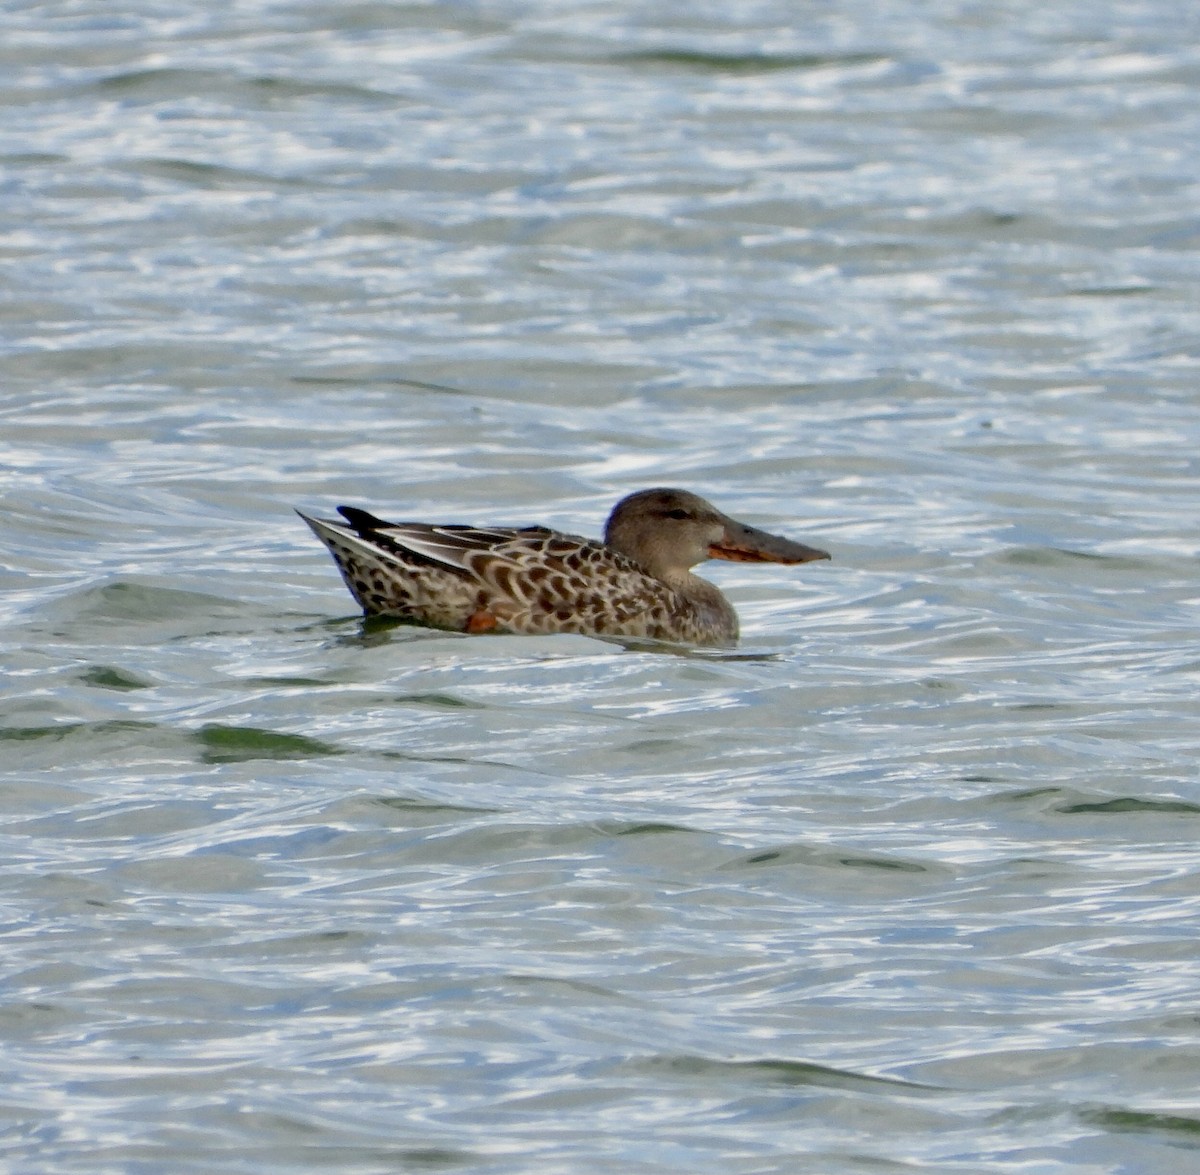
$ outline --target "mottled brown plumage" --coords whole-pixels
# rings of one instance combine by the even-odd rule
[[[797,563],[829,557],[827,553],[735,522],[694,494],[674,489],[650,489],[630,495],[613,508],[603,543],[538,527],[500,528],[386,522],[356,507],[338,507],[346,522],[301,516],[331,551],[345,581],[367,615],[386,615],[433,627],[468,632],[500,631],[524,634],[573,633],[595,636],[646,638],[702,645],[731,644],[738,636],[737,616],[715,585],[690,573],[691,566],[710,558],[763,562]]]

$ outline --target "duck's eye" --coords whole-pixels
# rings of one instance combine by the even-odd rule
[[[688,512],[683,509],[674,509],[666,512],[666,517],[674,520],[685,521],[689,516]]]

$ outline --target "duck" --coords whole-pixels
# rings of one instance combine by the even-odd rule
[[[299,515],[330,551],[346,584],[366,616],[390,617],[422,626],[471,634],[496,633],[531,635],[570,633],[603,638],[629,638],[701,646],[730,646],[739,638],[739,621],[733,606],[713,583],[693,573],[692,568],[709,559],[759,563],[797,564],[830,558],[829,552],[738,522],[690,491],[659,487],[634,492],[617,503],[607,521],[602,542],[540,526],[500,527],[386,521],[359,507],[338,506],[342,520]]]

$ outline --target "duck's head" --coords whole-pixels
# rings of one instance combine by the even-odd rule
[[[726,516],[701,497],[684,490],[659,488],[638,491],[620,501],[611,512],[604,534],[607,545],[635,561],[657,578],[668,580],[684,575],[691,567],[709,559],[792,564],[831,558],[827,552],[751,527]]]

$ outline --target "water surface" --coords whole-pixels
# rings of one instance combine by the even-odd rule
[[[786,6],[252,3],[35,6],[8,12],[2,46],[0,392],[0,751],[5,903],[0,1154],[18,1172],[687,1172],[1181,1172],[1200,1146],[1198,604],[1196,255],[1198,18],[1173,2]],[[326,555],[291,510],[356,502],[397,518],[551,524],[595,535],[612,503],[629,490],[663,482],[698,490],[738,517],[832,550],[833,562],[798,568],[709,565],[744,620],[737,654],[666,652],[573,638],[470,637],[362,623]]]

